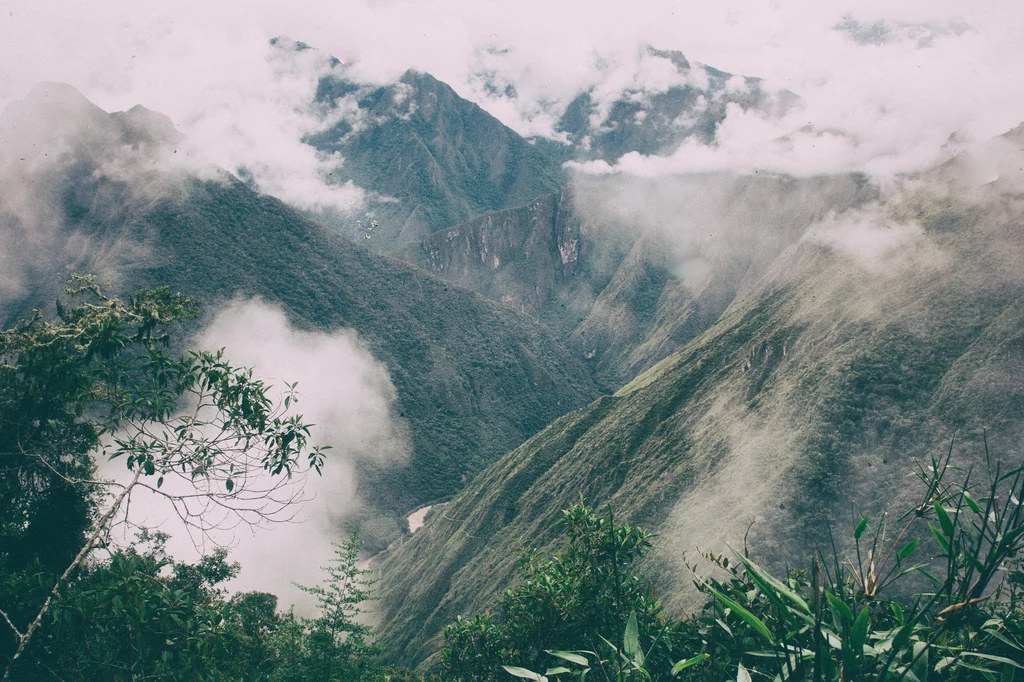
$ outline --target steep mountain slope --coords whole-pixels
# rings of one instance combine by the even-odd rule
[[[435,234],[395,255],[445,279],[532,314],[565,337],[578,354],[591,365],[602,384],[613,391],[711,326],[728,306],[744,282],[756,279],[780,251],[802,235],[807,226],[831,211],[841,211],[877,198],[877,189],[857,175],[800,179],[768,176],[736,177],[708,175],[655,181],[579,176],[560,194],[543,196],[523,206],[490,213]]]
[[[537,315],[552,302],[574,277],[580,261],[582,238],[580,221],[573,212],[568,189],[556,194],[545,194],[522,206],[488,213],[456,226],[436,232],[420,242],[396,253],[398,257],[446,279],[476,291],[493,300],[499,300],[514,308]]]
[[[369,246],[381,252],[420,241],[432,232],[464,221],[474,215],[526,203],[540,194],[556,191],[566,180],[559,164],[476,105],[458,96],[450,87],[427,74],[409,71],[394,84],[378,87],[355,84],[335,75],[322,79],[317,99],[343,114],[336,125],[309,138],[307,142],[323,153],[340,153],[346,161],[336,174],[337,182],[352,181],[380,196],[371,198],[369,208],[379,222]]]
[[[406,466],[366,472],[362,491],[371,504],[396,516],[416,506],[457,492],[464,480],[558,416],[591,400],[597,394],[587,369],[535,320],[394,260],[375,255],[221,171],[196,177],[194,168],[174,165],[174,148],[162,145],[168,140],[147,132],[165,119],[136,109],[128,114],[105,114],[68,87],[45,85],[3,115],[0,128],[20,134],[18,148],[3,146],[24,162],[6,164],[10,190],[0,202],[0,238],[11,261],[25,264],[24,271],[4,273],[8,284],[0,301],[0,315],[7,323],[30,307],[50,302],[70,272],[95,272],[116,293],[163,284],[205,300],[208,311],[237,296],[258,296],[283,305],[298,326],[328,330],[346,327],[357,331],[376,358],[386,364],[398,393],[397,410],[408,425],[413,455]],[[40,123],[32,132],[25,128],[33,120]]]
[[[410,248],[438,230],[462,223],[483,213],[522,206],[544,193],[557,193],[569,180],[562,163],[598,159],[613,162],[626,153],[669,154],[690,138],[709,145],[730,106],[773,114],[783,112],[798,99],[792,93],[765,91],[760,79],[737,76],[686,59],[681,52],[642,48],[632,79],[610,78],[577,95],[561,116],[555,130],[560,139],[524,139],[475,104],[460,97],[452,88],[428,74],[409,71],[396,82],[382,86],[359,83],[349,78],[349,68],[335,59],[332,71],[320,80],[314,105],[332,125],[305,140],[324,155],[338,155],[344,162],[330,174],[332,182],[351,182],[371,192],[367,204],[354,214],[342,212],[328,215],[327,220],[345,234],[367,237],[367,247],[382,253]],[[302,43],[274,41],[282,51],[314,49]]]
[[[384,580],[381,614],[384,647],[398,660],[427,663],[439,647],[439,629],[457,615],[492,606],[511,579],[520,547],[548,547],[555,541],[558,512],[583,494],[599,504],[613,504],[617,518],[644,525],[660,533],[646,570],[656,577],[663,600],[679,605],[688,580],[681,557],[698,549],[716,551],[745,542],[761,557],[795,565],[793,550],[819,537],[824,520],[831,517],[843,530],[853,508],[870,513],[901,510],[918,493],[907,477],[921,457],[943,452],[956,432],[954,458],[961,464],[983,459],[979,428],[986,427],[991,451],[1008,463],[1020,464],[1024,414],[1020,407],[1024,381],[1024,280],[1019,269],[1024,247],[1018,227],[1024,214],[1021,141],[1013,136],[998,141],[974,158],[959,158],[862,208],[824,217],[775,258],[760,277],[745,282],[718,323],[615,394],[563,417],[478,476],[461,494],[380,562]]]
[[[602,234],[614,231],[638,235],[628,255],[623,259],[583,321],[572,331],[571,344],[590,358],[601,383],[618,388],[716,323],[744,285],[757,281],[782,250],[792,245],[812,224],[833,212],[845,211],[876,199],[878,192],[864,177],[853,174],[830,177],[796,178],[758,174],[753,176],[695,175],[644,181],[618,177],[580,178],[576,184],[579,209],[589,223],[603,223]]]

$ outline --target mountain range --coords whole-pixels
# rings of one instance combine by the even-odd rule
[[[422,504],[452,495],[466,479],[558,416],[598,395],[588,369],[548,330],[527,315],[492,302],[393,259],[377,255],[222,171],[203,176],[167,164],[162,155],[173,154],[173,127],[164,118],[137,107],[127,114],[106,114],[68,86],[42,84],[4,113],[0,127],[18,134],[26,155],[17,169],[31,167],[31,173],[10,178],[8,186],[23,189],[31,211],[9,199],[0,205],[6,250],[24,270],[0,309],[8,325],[31,309],[51,304],[72,272],[95,272],[108,291],[125,295],[139,288],[166,285],[201,299],[210,312],[238,297],[255,297],[282,305],[298,328],[328,330],[353,328],[388,370],[397,392],[397,413],[409,426],[411,457],[406,465],[364,472],[363,492],[371,506],[387,513],[392,521],[381,542],[397,536],[399,516]],[[52,121],[35,131],[26,130],[26,121]]]
[[[681,53],[645,48],[635,83],[616,93],[597,86],[574,99],[556,125],[557,139],[527,140],[432,76],[412,71],[388,85],[354,83],[340,62],[320,81],[314,101],[332,123],[304,141],[320,152],[345,158],[328,182],[353,183],[368,193],[358,210],[308,214],[261,193],[240,169],[214,169],[184,157],[182,137],[167,118],[140,107],[111,115],[65,85],[43,83],[0,115],[0,320],[6,325],[53,300],[71,272],[92,272],[115,294],[163,284],[201,298],[210,312],[239,297],[256,297],[281,306],[300,330],[353,329],[388,371],[397,393],[395,410],[409,430],[410,460],[395,466],[364,465],[360,475],[371,548],[380,551],[380,640],[393,660],[426,668],[435,661],[442,627],[458,615],[489,608],[510,584],[520,551],[558,545],[557,513],[582,496],[660,534],[644,567],[671,608],[686,605],[685,553],[745,543],[767,562],[790,563],[794,547],[813,547],[829,524],[902,507],[915,493],[906,483],[920,461],[953,443],[955,462],[967,466],[991,453],[1017,461],[1024,414],[1024,278],[1020,277],[1024,134],[1019,128],[922,172],[881,182],[857,173],[801,177],[755,172],[641,178],[577,173],[566,161],[614,161],[627,154],[671,154],[689,139],[711,144],[729,106],[777,113],[799,102],[793,93],[764,92],[761,81],[690,62]],[[402,518],[417,507],[435,505],[422,528],[409,535]]]

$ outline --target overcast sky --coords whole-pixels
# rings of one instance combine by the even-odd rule
[[[628,85],[640,77],[640,45],[681,50],[689,59],[735,73],[766,78],[770,87],[787,88],[803,97],[802,106],[783,120],[770,120],[759,114],[730,113],[713,148],[691,145],[670,158],[626,157],[618,169],[641,174],[725,168],[747,171],[760,167],[800,174],[855,169],[883,175],[930,165],[951,132],[984,139],[1024,121],[1024,3],[864,0],[840,3],[811,0],[656,2],[525,0],[301,0],[295,1],[181,0],[171,3],[136,0],[4,0],[0,17],[0,103],[23,96],[33,83],[46,80],[68,81],[106,110],[124,109],[138,103],[165,113],[221,166],[263,166],[263,186],[298,203],[316,204],[316,190],[302,183],[322,165],[297,139],[321,123],[301,108],[325,64],[313,58],[287,63],[272,55],[267,39],[281,34],[316,46],[350,63],[359,79],[389,82],[411,67],[434,74],[523,134],[550,135],[554,118],[576,94],[601,82]],[[495,83],[516,85],[516,98],[488,96],[483,88],[485,77]],[[339,193],[325,203],[351,201],[351,194]],[[809,123],[815,133],[795,133]]]

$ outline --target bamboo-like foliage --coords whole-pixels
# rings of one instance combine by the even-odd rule
[[[780,578],[753,560],[745,550],[726,555],[704,555],[719,577],[696,577],[695,586],[709,598],[701,611],[680,621],[633,612],[616,640],[602,638],[601,645],[548,650],[545,672],[515,664],[504,668],[509,675],[538,682],[569,678],[626,681],[676,678],[711,682],[763,680],[825,682],[913,682],[975,680],[1009,682],[1024,675],[1024,576],[1020,556],[1024,546],[1024,466],[1007,468],[989,458],[985,476],[951,466],[952,445],[944,458],[934,458],[918,472],[923,486],[922,500],[899,519],[894,533],[884,521],[876,524],[862,516],[853,529],[851,557],[844,557],[834,544],[827,558],[816,553],[809,568]],[[892,587],[911,576],[926,588],[908,600]],[[659,647],[676,655],[675,665],[650,658]]]

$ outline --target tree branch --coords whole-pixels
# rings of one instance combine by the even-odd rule
[[[0,614],[6,622],[14,632],[20,642],[24,636],[13,623],[7,613],[0,609]]]
[[[106,528],[106,524],[113,518],[122,503],[132,489],[138,482],[142,474],[141,466],[136,472],[131,483],[127,485],[114,502],[111,508],[99,519],[95,522],[92,533],[77,555],[54,585],[51,591],[37,615],[20,638],[19,645],[10,662],[2,678],[5,682],[10,679],[10,673],[27,646],[34,633],[40,626],[44,617],[61,587],[67,580],[76,568],[80,566]]]

